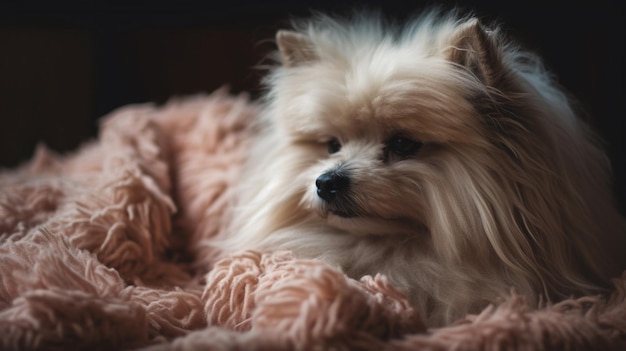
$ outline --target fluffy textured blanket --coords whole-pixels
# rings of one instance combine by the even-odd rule
[[[177,100],[160,107],[148,105],[126,107],[103,119],[99,138],[62,157],[40,147],[31,161],[18,168],[0,172],[0,348],[8,350],[57,349],[228,350],[348,349],[377,350],[512,350],[555,350],[626,349],[626,275],[616,280],[614,293],[606,298],[588,296],[532,309],[523,298],[512,293],[506,301],[443,328],[426,330],[417,311],[381,276],[362,278],[359,282],[320,262],[296,259],[287,252],[268,254],[245,252],[218,261],[210,241],[220,235],[229,218],[230,194],[248,147],[249,121],[259,109],[244,96],[234,97],[221,90],[210,95]]]

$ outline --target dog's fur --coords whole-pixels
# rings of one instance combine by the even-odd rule
[[[381,273],[406,293],[417,308],[424,312],[431,325],[440,325],[499,300],[514,288],[535,304],[544,298],[554,300],[574,294],[600,292],[624,267],[623,223],[611,199],[608,161],[563,91],[555,84],[537,57],[512,44],[497,27],[487,28],[474,16],[430,10],[405,26],[393,26],[376,15],[358,15],[351,19],[335,19],[321,15],[295,25],[294,31],[281,31],[276,35],[281,64],[268,75],[267,107],[239,192],[239,203],[228,238],[221,244],[226,253],[242,249],[291,250],[300,257],[323,259],[342,268],[351,277]],[[320,175],[332,175],[331,190],[321,188]],[[337,173],[342,184],[333,188]]]

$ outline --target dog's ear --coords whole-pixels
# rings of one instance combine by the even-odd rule
[[[501,58],[493,33],[485,29],[476,18],[469,20],[458,27],[453,35],[447,54],[449,60],[468,69],[471,72],[484,84],[489,86],[494,84],[501,72],[502,68]]]
[[[312,62],[318,59],[314,45],[309,38],[305,35],[286,30],[281,30],[277,32],[276,39],[277,43],[282,59],[283,65],[289,67],[293,67]]]

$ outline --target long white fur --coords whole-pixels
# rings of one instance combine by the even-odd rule
[[[472,16],[430,11],[403,26],[389,24],[376,15],[361,15],[349,20],[320,16],[296,24],[282,53],[284,64],[273,69],[268,78],[267,108],[259,122],[259,133],[241,181],[233,226],[219,246],[226,253],[245,249],[294,251],[300,257],[323,259],[356,278],[366,274],[384,274],[410,297],[433,325],[440,325],[499,300],[514,288],[536,304],[542,297],[556,299],[578,293],[601,292],[609,279],[624,269],[624,241],[622,220],[611,201],[608,161],[562,90],[554,82],[537,57],[508,42],[499,28],[483,29]],[[344,218],[328,213],[322,200],[316,194],[315,179],[322,173],[340,165],[351,170],[351,199],[362,215],[357,218]],[[464,36],[476,29],[488,37],[498,67],[483,66],[487,78],[451,58],[451,54],[474,55]],[[425,142],[415,158],[393,161],[382,161],[385,138],[399,130]],[[330,138],[338,138],[343,145],[339,153],[328,155],[325,144]],[[496,83],[486,81],[491,75],[500,77]],[[473,101],[472,96],[481,96],[481,102]],[[488,116],[480,106],[487,105]]]

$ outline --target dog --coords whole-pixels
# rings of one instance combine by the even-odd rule
[[[344,18],[322,15],[295,22],[292,29],[277,31],[277,62],[266,77],[265,109],[256,124],[258,132],[237,190],[237,205],[227,237],[218,245],[224,254],[249,249],[264,251],[290,250],[298,257],[324,260],[357,280],[364,275],[384,274],[422,312],[429,326],[442,326],[508,296],[513,289],[534,305],[576,295],[602,293],[610,289],[610,278],[619,276],[626,265],[623,220],[612,199],[610,166],[597,138],[578,115],[573,100],[554,80],[538,56],[517,45],[497,24],[486,25],[478,16],[457,11],[428,10],[404,24],[394,24],[377,14],[362,14]]]

